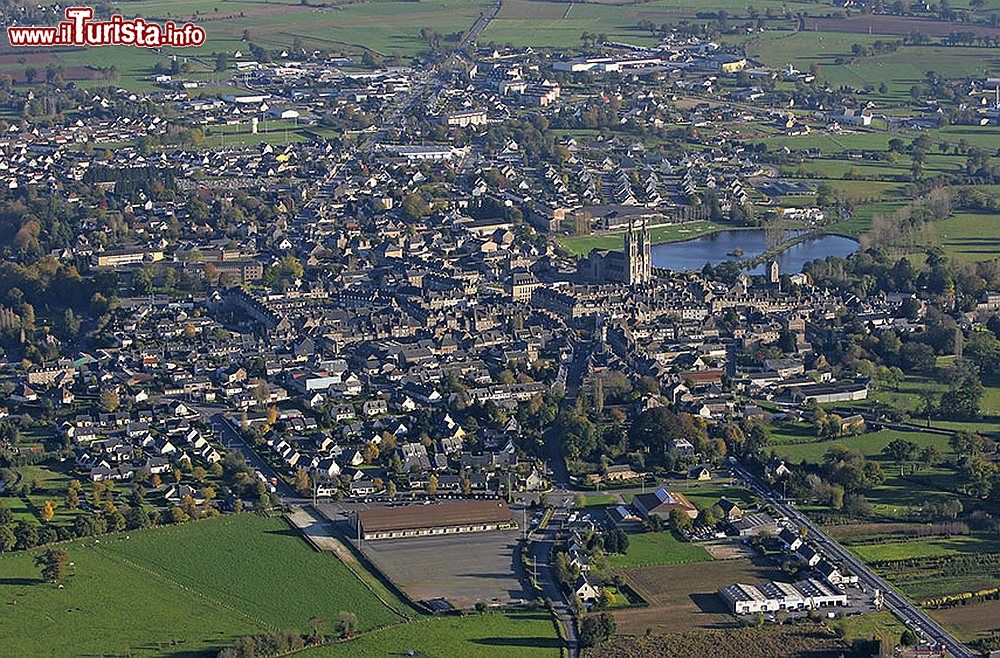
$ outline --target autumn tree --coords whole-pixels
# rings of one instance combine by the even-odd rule
[[[35,565],[41,569],[42,576],[46,582],[57,583],[64,578],[68,555],[66,550],[62,549],[50,549],[40,554],[35,557]]]
[[[113,390],[106,390],[99,395],[99,406],[105,411],[109,413],[115,412],[120,407],[120,398],[117,392]]]
[[[73,510],[78,508],[80,500],[79,495],[80,485],[78,481],[72,480],[67,488],[65,499],[65,504],[68,509]]]
[[[348,638],[356,631],[358,624],[358,620],[355,613],[347,611],[341,611],[338,615],[336,623],[337,630],[341,637]]]
[[[302,495],[306,495],[310,493],[311,487],[308,471],[304,468],[300,467],[296,471],[294,475],[294,486],[297,492]]]

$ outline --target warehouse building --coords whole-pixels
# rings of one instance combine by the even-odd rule
[[[759,586],[742,584],[729,585],[718,590],[719,595],[726,603],[730,610],[739,615],[763,612],[773,612],[781,610],[812,610],[820,608],[847,605],[848,601],[846,593],[838,587],[811,578],[795,583],[785,583],[773,581]]]
[[[379,540],[513,529],[517,528],[506,502],[498,499],[452,501],[426,505],[417,504],[398,507],[385,507],[361,510],[356,517],[356,531],[366,540]]]

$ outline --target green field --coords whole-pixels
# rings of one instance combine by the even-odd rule
[[[923,376],[910,374],[906,376],[897,390],[876,389],[872,398],[880,403],[914,414],[920,407],[923,391],[939,395],[947,390],[947,386],[939,381]],[[964,421],[951,421],[932,418],[930,422],[932,427],[953,430],[964,430],[976,432],[1000,432],[1000,386],[985,386],[981,406],[982,417],[978,420]],[[924,423],[925,419],[915,417],[914,422]]]
[[[0,502],[13,512],[15,519],[24,519],[41,523],[41,511],[45,500],[52,500],[57,504],[52,523],[57,524],[71,523],[78,513],[68,509],[63,503],[66,487],[72,478],[68,472],[72,463],[59,463],[54,458],[40,464],[21,466],[14,469],[20,476],[19,484],[35,483],[38,487],[25,498],[10,495],[0,496]],[[5,490],[5,494],[11,493]]]
[[[948,255],[972,261],[991,260],[997,258],[1000,253],[1000,215],[991,215],[964,213],[957,213],[951,217],[933,224],[937,241]]]
[[[995,149],[1000,148],[1000,132],[995,125],[982,126],[972,125],[953,125],[928,132],[936,139],[955,144],[963,141],[972,146],[989,149]]]
[[[949,556],[962,553],[983,553],[1000,551],[1000,540],[995,537],[977,533],[969,536],[957,536],[942,538],[924,538],[902,542],[891,542],[870,545],[852,546],[850,550],[867,562],[876,561]]]
[[[611,567],[621,568],[638,567],[706,561],[712,559],[707,551],[699,545],[678,539],[674,534],[668,531],[654,533],[643,533],[629,536],[630,541],[628,551],[625,555],[609,555],[608,560]]]
[[[1000,587],[1000,574],[996,560],[1000,552],[1000,542],[995,535],[983,532],[974,532],[969,535],[918,537],[895,537],[877,534],[878,543],[849,546],[850,550],[872,565],[874,569],[915,600]]]
[[[754,502],[753,496],[745,489],[741,487],[719,486],[708,486],[701,485],[689,489],[683,488],[678,491],[699,509],[707,509],[718,503],[720,499],[725,498],[746,507]]]
[[[416,655],[422,658],[522,658],[558,657],[562,643],[556,633],[552,619],[548,612],[527,612],[523,613],[492,613],[459,617],[422,618],[416,621],[373,632],[343,643],[311,649],[299,654],[304,658],[382,658],[390,656]]]
[[[907,518],[910,514],[918,512],[927,504],[935,504],[960,497],[960,478],[955,471],[940,467],[924,468],[914,473],[909,465],[906,476],[900,476],[899,465],[882,457],[881,452],[888,443],[896,439],[911,441],[921,448],[936,444],[944,457],[953,453],[947,436],[927,433],[884,430],[859,436],[820,441],[815,439],[809,441],[810,428],[804,424],[780,425],[773,435],[772,447],[778,456],[790,462],[807,461],[820,464],[826,451],[836,445],[851,449],[879,462],[886,476],[882,484],[864,494],[877,516],[889,519]],[[796,436],[796,429],[802,433]]]
[[[874,637],[883,637],[889,639],[895,639],[899,637],[905,628],[890,611],[881,611],[862,615],[843,617],[834,624],[843,629],[845,639],[870,639]]]
[[[610,494],[594,494],[585,496],[585,503],[584,507],[600,507],[614,505],[618,502],[617,496]]]
[[[891,214],[902,206],[903,202],[880,202],[861,205],[850,219],[842,220],[828,226],[826,231],[854,237],[859,237],[870,229],[873,217],[877,214]]]
[[[387,608],[334,556],[314,552],[282,519],[245,514],[67,544],[71,566],[63,591],[41,581],[31,551],[0,556],[0,601],[5,609],[0,632],[0,646],[17,648],[21,655],[43,656],[131,654],[149,656],[201,656],[227,645],[238,635],[292,627],[306,630],[310,618],[317,615],[330,623],[342,609],[356,613],[361,629],[398,621],[399,617]]]
[[[945,455],[950,452],[947,436],[916,432],[904,432],[893,430],[882,430],[880,431],[852,437],[843,437],[830,440],[822,440],[814,439],[808,443],[777,442],[772,446],[779,457],[790,462],[810,461],[816,463],[822,461],[823,456],[831,447],[838,445],[858,452],[869,457],[877,457],[889,442],[898,438],[914,442],[922,448],[935,443]],[[789,440],[794,438],[787,426],[783,426],[782,431],[777,434],[778,440]],[[802,440],[808,440],[808,432],[811,428],[803,424]]]
[[[996,65],[996,51],[988,48],[929,46],[901,46],[897,50],[851,60],[847,63],[835,63],[838,57],[850,57],[853,44],[870,45],[877,41],[900,41],[900,37],[841,32],[791,31],[772,30],[748,39],[737,37],[728,41],[744,42],[750,55],[767,65],[780,68],[790,63],[800,70],[809,70],[813,63],[820,64],[819,79],[835,87],[845,85],[862,90],[867,84],[877,88],[884,83],[886,87],[885,92],[869,92],[869,98],[882,103],[903,103],[909,100],[910,88],[922,82],[927,71],[933,70],[945,77],[960,78],[986,76]]]
[[[681,241],[698,237],[721,230],[741,228],[709,221],[697,221],[671,225],[656,226],[650,229],[650,237],[653,244]],[[624,232],[613,232],[596,235],[563,237],[559,239],[559,244],[573,255],[586,255],[593,248],[614,250],[623,248],[624,240]]]

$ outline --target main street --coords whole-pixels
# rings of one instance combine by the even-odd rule
[[[535,531],[530,545],[531,557],[536,570],[536,578],[544,597],[552,603],[553,612],[563,627],[567,640],[568,658],[576,658],[579,654],[579,648],[576,621],[565,594],[556,579],[552,565],[554,552],[559,542],[559,532],[567,522],[574,502],[574,493],[570,491],[569,476],[558,432],[553,424],[543,434],[546,448],[546,456],[552,490],[545,496],[546,502],[553,507],[553,515],[545,529]],[[585,343],[576,343],[574,351],[574,359],[567,367],[566,388],[563,406],[574,404],[581,385],[590,365],[590,345]]]
[[[781,496],[772,488],[740,466],[734,466],[733,471],[751,489],[797,526],[808,530],[808,541],[819,548],[820,552],[859,577],[861,585],[871,590],[881,590],[885,607],[895,614],[906,626],[930,641],[946,649],[949,656],[960,658],[973,658],[974,654],[936,622],[855,556],[824,532],[820,527]]]

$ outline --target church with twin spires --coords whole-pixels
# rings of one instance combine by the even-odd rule
[[[653,280],[652,268],[650,234],[647,220],[643,218],[629,219],[624,238],[624,251],[615,251],[595,248],[590,251],[587,257],[581,260],[578,265],[578,271],[585,279],[600,283],[620,282],[632,286],[642,286]]]

